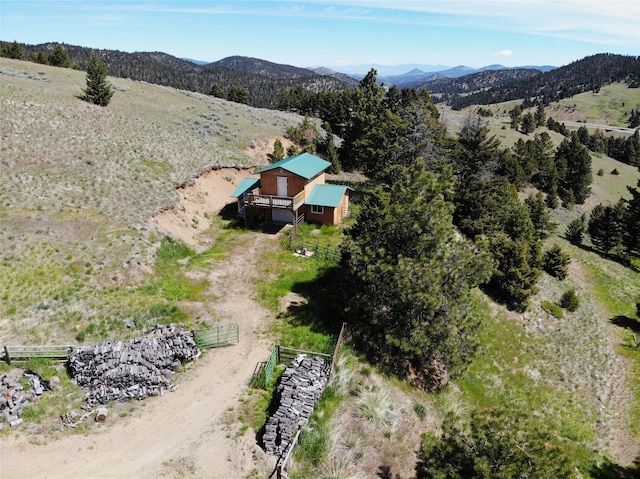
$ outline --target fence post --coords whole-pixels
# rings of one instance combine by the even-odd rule
[[[4,346],[5,358],[8,365],[11,365],[11,358],[7,347],[6,345]]]

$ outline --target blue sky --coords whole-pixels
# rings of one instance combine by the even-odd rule
[[[167,1],[136,1],[64,0],[60,1],[0,0],[0,40],[33,44],[55,41],[90,47],[126,51],[160,51],[176,56],[212,61],[233,55],[251,56],[274,62],[300,66],[323,66],[419,64],[478,67],[498,63],[508,66],[551,64],[559,67],[597,52],[640,56],[640,0],[511,0],[495,1],[473,0],[394,0],[330,1],[320,0],[294,1]]]

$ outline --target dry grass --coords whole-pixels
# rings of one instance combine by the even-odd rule
[[[135,300],[126,297],[126,290],[141,283],[152,270],[154,253],[161,235],[155,234],[149,219],[177,201],[176,186],[188,183],[204,171],[225,166],[248,166],[257,162],[244,152],[283,135],[286,128],[299,122],[300,116],[252,108],[203,95],[122,79],[110,79],[116,88],[111,104],[104,109],[77,99],[85,85],[85,73],[2,58],[0,62],[0,178],[3,186],[0,195],[0,291],[0,334],[5,340],[41,342],[71,339],[76,316],[109,322],[112,316],[126,316],[136,309]]]

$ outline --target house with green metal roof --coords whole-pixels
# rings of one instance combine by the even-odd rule
[[[286,158],[256,171],[261,176],[242,180],[231,196],[238,200],[238,214],[248,221],[257,220],[279,223],[299,223],[305,221],[327,224],[337,224],[348,214],[349,202],[349,189],[345,186],[326,184],[326,169],[332,164],[314,155],[305,153],[292,157]]]

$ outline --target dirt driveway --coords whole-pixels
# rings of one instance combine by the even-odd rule
[[[272,314],[251,298],[257,261],[264,250],[279,247],[275,236],[251,232],[240,237],[226,260],[216,263],[209,277],[218,300],[211,305],[222,318],[231,318],[240,325],[240,341],[238,345],[207,352],[176,378],[177,389],[162,396],[131,404],[127,413],[114,414],[103,424],[94,424],[84,432],[68,431],[55,437],[38,437],[12,432],[0,439],[0,475],[3,479],[72,478],[135,478],[180,477],[228,479],[269,475],[275,466],[256,444],[253,430],[239,435],[240,425],[235,418],[239,400],[247,394],[249,381],[257,363],[268,358],[271,342],[258,334]],[[161,227],[172,228],[175,235],[181,236],[181,217],[190,224],[195,209],[204,217],[202,198],[224,204],[237,181],[228,179],[231,172],[219,172],[213,180],[219,188],[203,190],[204,177],[180,193],[181,200],[174,212],[165,212]],[[202,242],[192,234],[193,228],[186,228],[191,238],[183,238],[194,246]]]

